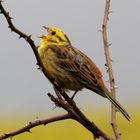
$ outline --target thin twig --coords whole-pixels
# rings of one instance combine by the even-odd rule
[[[49,75],[44,67],[39,55],[38,50],[37,52],[37,48],[34,42],[31,38],[31,35],[28,35],[15,27],[12,21],[12,19],[9,14],[9,12],[7,12],[4,8],[2,4],[3,1],[0,1],[0,10],[2,11],[0,11],[4,16],[6,19],[8,23],[8,26],[11,30],[12,31],[19,35],[19,39],[22,38],[26,40],[24,41],[27,41],[32,49],[34,53],[35,57],[37,61],[37,64],[40,68],[45,76],[53,83],[52,79],[49,77]]]
[[[11,138],[16,135],[26,132],[30,132],[31,134],[31,128],[41,125],[48,125],[46,124],[50,123],[62,120],[70,119],[71,118],[70,114],[63,114],[65,115],[61,115],[53,117],[46,119],[39,119],[28,123],[28,124],[21,128],[12,132],[4,133],[6,134],[0,134],[0,140],[8,138]]]
[[[107,22],[109,18],[110,8],[110,0],[106,0],[106,4],[105,8],[103,21],[102,28],[102,32],[103,40],[105,55],[106,61],[106,65],[108,68],[109,78],[110,84],[110,88],[112,96],[115,98],[116,94],[115,96],[116,93],[115,92],[115,79],[114,79],[112,67],[110,55],[109,48],[110,44],[109,46],[107,31]],[[112,107],[111,112],[111,122],[112,126],[116,139],[116,140],[120,140],[121,139],[120,134],[117,129],[116,116],[116,109],[112,104],[111,109]]]

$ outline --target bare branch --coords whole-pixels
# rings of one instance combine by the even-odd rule
[[[8,26],[11,30],[12,31],[18,34],[19,36],[19,38],[24,38],[26,42],[27,41],[28,42],[32,49],[36,58],[37,62],[37,64],[41,69],[44,75],[53,83],[52,79],[48,77],[50,76],[49,75],[45,69],[43,65],[39,55],[37,49],[36,45],[35,45],[33,40],[31,39],[31,35],[28,35],[23,32],[14,26],[13,21],[12,23],[12,18],[10,17],[9,12],[7,12],[4,8],[2,4],[2,1],[0,1],[0,8],[1,12],[4,16],[6,18],[8,25]],[[55,83],[54,84],[55,86]]]
[[[65,100],[66,101],[68,102],[66,103],[65,104],[66,105],[68,105],[68,108],[65,106],[64,105],[64,103],[63,101],[61,105],[58,106],[65,108],[65,110],[66,110],[71,114],[73,119],[78,121],[80,123],[92,133],[94,134],[94,139],[101,137],[102,137],[106,140],[112,140],[112,138],[106,134],[100,129],[96,126],[94,122],[89,121],[88,119],[80,110],[76,105],[76,103],[72,100],[71,99],[60,87],[56,87],[56,90],[58,90]],[[58,100],[52,96],[51,97],[56,104],[58,104]],[[50,97],[50,94],[49,95]]]
[[[31,134],[31,128],[33,128],[40,125],[48,125],[46,124],[58,121],[68,119],[72,117],[68,114],[64,114],[64,115],[57,116],[46,119],[39,119],[28,123],[28,124],[21,128],[12,132],[7,133],[3,134],[0,134],[0,140],[8,138],[11,138],[16,135],[26,132],[30,132]]]
[[[108,43],[107,27],[107,22],[109,18],[110,10],[110,0],[106,0],[106,4],[105,8],[103,21],[102,28],[102,32],[104,47],[106,61],[106,65],[108,68],[108,70],[107,70],[109,74],[110,88],[111,92],[113,97],[115,98],[116,94],[115,96],[116,93],[115,92],[115,80],[113,74],[112,66],[111,61],[109,49],[109,46],[112,45]],[[116,108],[112,105],[111,121],[112,126],[116,139],[116,140],[120,140],[121,139],[120,134],[117,129],[116,118]]]

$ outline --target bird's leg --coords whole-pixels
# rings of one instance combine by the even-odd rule
[[[73,100],[78,91],[77,89],[72,96],[71,99],[72,100]]]

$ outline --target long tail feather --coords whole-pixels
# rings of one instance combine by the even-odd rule
[[[123,114],[125,118],[129,121],[131,120],[131,118],[127,112],[116,99],[115,99],[110,95],[109,91],[105,90],[105,94],[106,98],[108,98],[115,107]]]

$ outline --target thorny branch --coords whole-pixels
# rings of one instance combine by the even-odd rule
[[[74,101],[72,100],[71,99],[63,90],[58,87],[56,87],[58,91],[58,93],[59,91],[62,96],[63,94],[63,98],[68,102],[66,104],[70,106],[71,109],[69,110],[68,111],[66,107],[65,109],[63,105],[63,107],[61,106],[63,108],[69,112],[71,114],[72,114],[74,120],[76,120],[80,123],[91,132],[94,134],[94,139],[102,137],[103,138],[106,140],[112,140],[112,138],[107,135],[95,125],[95,123],[88,120],[86,116],[82,113],[76,105]],[[52,99],[54,99],[53,97]]]
[[[66,114],[58,116],[57,116],[45,119],[39,119],[28,123],[28,124],[21,128],[12,132],[6,133],[4,134],[0,134],[0,140],[5,139],[10,137],[11,138],[14,136],[18,135],[22,133],[27,132],[31,133],[31,128],[35,127],[39,125],[47,125],[49,123],[58,121],[62,120],[69,119],[71,118],[70,114]]]
[[[29,123],[25,126],[24,127],[9,133],[1,134],[0,135],[0,140],[15,136],[16,135],[26,132],[30,132],[30,129],[39,125],[45,124],[43,125],[45,125],[49,123],[61,120],[68,119],[73,119],[77,121],[86,128],[94,135],[94,139],[102,137],[103,138],[106,140],[112,140],[112,138],[106,134],[101,130],[92,122],[88,120],[86,116],[82,113],[76,105],[74,101],[59,87],[57,87],[53,81],[50,81],[54,84],[55,90],[55,92],[57,97],[55,97],[49,93],[48,94],[48,95],[51,99],[56,105],[56,106],[61,107],[67,111],[69,113],[62,115],[53,117],[48,119],[38,120],[34,121]],[[3,14],[6,19],[8,23],[8,26],[11,30],[19,35],[19,38],[21,38],[25,39],[32,49],[36,58],[37,62],[43,73],[47,78],[51,80],[41,61],[41,60],[37,51],[36,45],[35,45],[33,40],[31,39],[31,35],[28,35],[23,32],[15,27],[9,14],[4,8],[2,4],[2,1],[0,0],[0,13]]]
[[[107,22],[109,18],[110,8],[110,0],[106,0],[106,3],[105,8],[103,21],[102,28],[102,32],[103,40],[105,55],[106,61],[106,65],[108,69],[107,72],[108,70],[109,76],[110,88],[112,96],[115,98],[116,94],[115,91],[116,93],[115,88],[115,79],[114,79],[112,67],[110,55],[109,48],[110,45],[108,41],[107,28]],[[111,112],[111,123],[116,139],[117,140],[121,140],[120,134],[117,129],[116,116],[116,109],[112,104],[111,109],[112,107]]]

